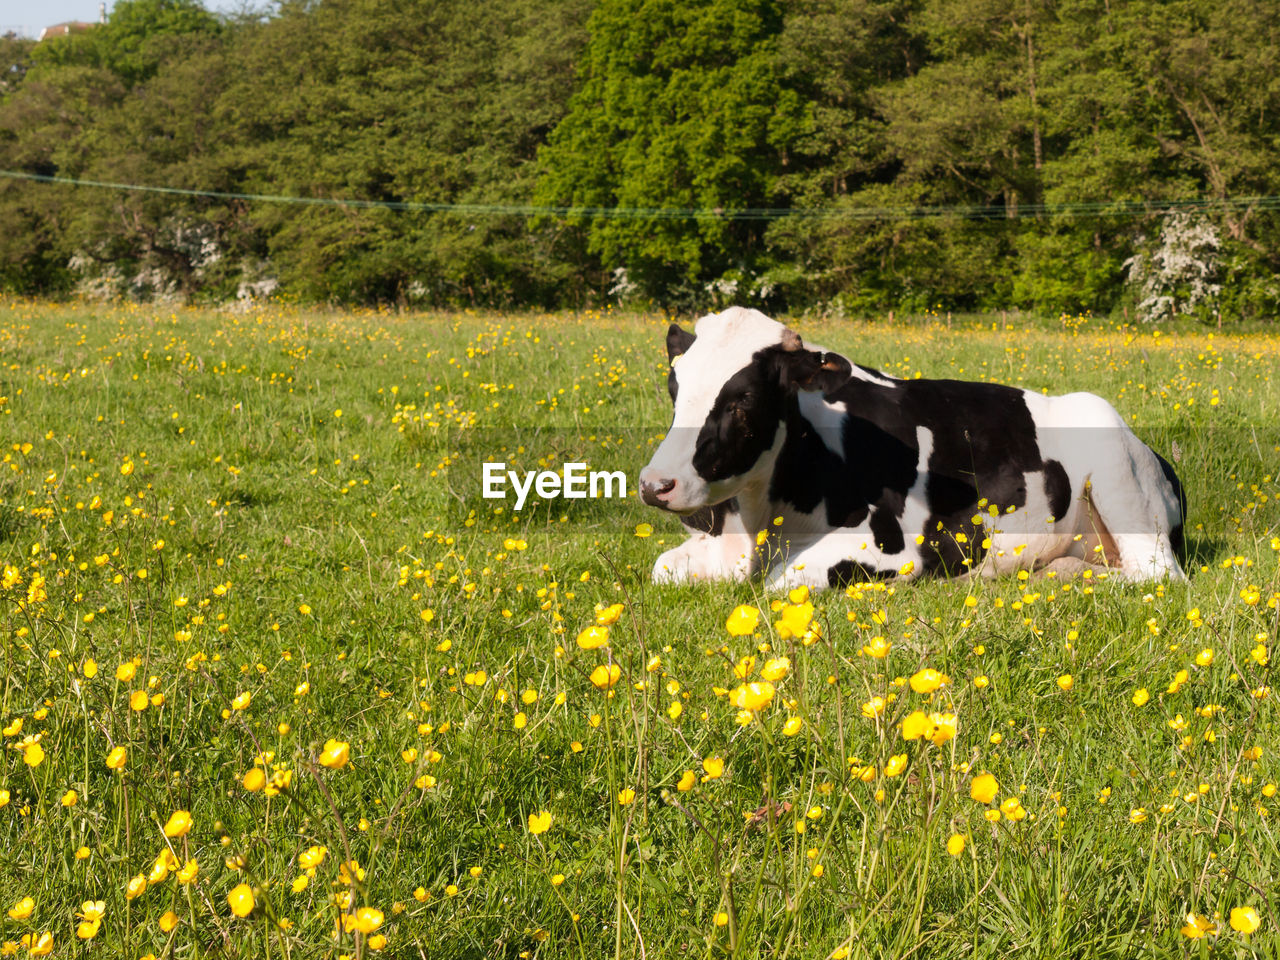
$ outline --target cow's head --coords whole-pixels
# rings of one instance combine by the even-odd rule
[[[804,348],[800,335],[754,310],[735,308],[699,319],[693,334],[672,323],[666,338],[671,367],[667,381],[675,409],[670,430],[649,463],[640,473],[639,495],[646,504],[685,514],[734,497],[749,483],[767,481],[785,437],[785,418],[792,398],[797,390],[829,390],[848,379],[852,368],[844,358]]]

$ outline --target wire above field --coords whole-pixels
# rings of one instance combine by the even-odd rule
[[[862,221],[888,221],[942,219],[1000,220],[1052,216],[1095,217],[1138,217],[1174,211],[1270,210],[1280,208],[1280,196],[1126,201],[1087,201],[1006,205],[935,205],[860,207],[850,205],[785,208],[668,208],[549,206],[526,204],[467,204],[272,195],[113,182],[35,174],[21,171],[0,170],[0,177],[56,185],[211,199],[311,206],[453,214],[461,216],[510,216],[532,218],[705,221],[768,221],[786,219]]]

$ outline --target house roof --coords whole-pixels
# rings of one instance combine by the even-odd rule
[[[91,29],[97,24],[81,21],[68,21],[43,28],[38,37],[38,42],[54,37],[63,36]]]

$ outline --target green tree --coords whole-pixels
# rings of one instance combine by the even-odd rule
[[[554,131],[542,156],[545,175],[536,194],[543,204],[564,207],[700,210],[726,213],[775,205],[783,199],[776,186],[790,146],[801,130],[805,109],[797,93],[782,83],[775,50],[782,27],[782,6],[772,0],[708,0],[687,4],[674,0],[603,0],[587,23],[590,37],[581,68],[581,83],[566,117]],[[699,219],[679,217],[651,219],[598,217],[564,219],[570,228],[585,230],[587,248],[607,271],[623,267],[644,293],[668,302],[704,299],[704,283],[723,278],[741,289],[763,259],[763,225],[721,216]]]

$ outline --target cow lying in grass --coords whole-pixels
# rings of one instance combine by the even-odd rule
[[[657,582],[738,579],[766,570],[772,586],[831,586],[866,578],[999,574],[1024,569],[1073,574],[1094,566],[1124,580],[1185,579],[1177,559],[1186,507],[1172,466],[1138,439],[1108,402],[1087,392],[1051,397],[1007,386],[947,380],[900,380],[854,364],[838,354],[806,348],[798,334],[754,310],[733,308],[701,319],[692,334],[673,324],[668,331],[669,389],[675,409],[670,431],[640,475],[639,494],[645,503],[677,514],[693,534],[685,543],[660,555],[653,571]]]

